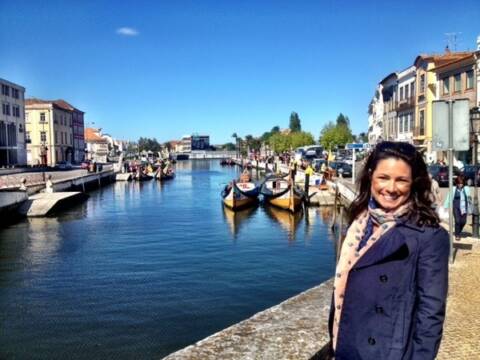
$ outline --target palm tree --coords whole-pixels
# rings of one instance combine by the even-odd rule
[[[238,157],[238,136],[236,132],[235,132],[230,136],[235,139],[236,151],[236,157]]]

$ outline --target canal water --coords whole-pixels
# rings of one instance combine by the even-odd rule
[[[206,161],[179,161],[176,166],[177,177],[171,182],[116,183],[91,193],[88,201],[53,217],[25,220],[0,231],[0,359],[146,359],[159,358],[234,324],[324,281],[333,276],[335,245],[329,229],[332,213],[330,208],[312,208],[295,216],[283,211],[263,206],[237,213],[224,209],[220,197],[221,188],[239,173],[235,167],[221,168],[218,160]]]

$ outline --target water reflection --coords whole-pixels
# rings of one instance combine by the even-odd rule
[[[231,232],[235,240],[239,232],[242,225],[248,222],[246,221],[256,213],[258,209],[258,205],[248,208],[241,210],[234,211],[227,207],[222,204],[224,218],[228,224]]]
[[[266,205],[262,208],[264,208],[265,212],[270,218],[279,223],[283,230],[287,233],[289,241],[294,241],[296,237],[296,232],[302,219],[304,215],[303,210],[292,213],[283,209],[280,209],[270,205]]]

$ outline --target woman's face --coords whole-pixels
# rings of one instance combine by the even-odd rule
[[[371,181],[371,194],[382,209],[389,211],[394,211],[408,200],[411,192],[412,180],[412,173],[410,165],[401,159],[393,158],[387,158],[379,161],[372,174]]]

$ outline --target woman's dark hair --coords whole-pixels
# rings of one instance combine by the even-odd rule
[[[439,223],[439,219],[432,207],[431,182],[425,162],[421,154],[416,150],[414,146],[408,143],[398,142],[383,141],[375,147],[368,157],[357,181],[358,196],[351,204],[349,208],[350,223],[362,212],[368,208],[368,204],[371,196],[371,177],[379,162],[382,160],[391,158],[400,159],[407,163],[411,167],[412,175],[412,181],[410,199],[412,202],[412,210],[408,218],[420,226],[424,225],[437,226]]]
[[[459,174],[456,178],[455,181],[455,185],[457,185],[461,184],[465,185],[465,176],[463,174]]]

